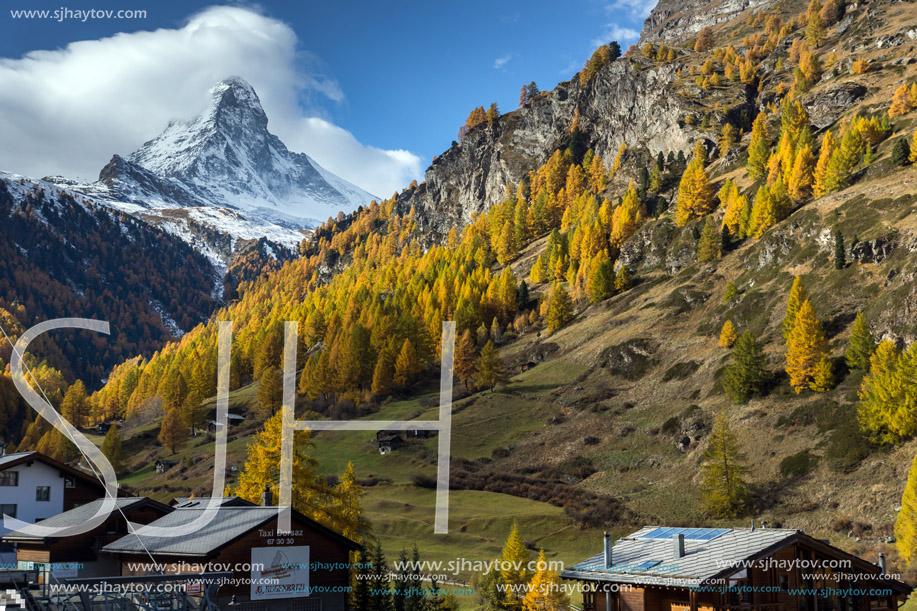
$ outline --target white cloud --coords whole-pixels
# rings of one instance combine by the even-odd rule
[[[0,169],[36,176],[59,174],[93,179],[113,153],[127,154],[163,130],[170,119],[188,119],[205,108],[209,87],[232,74],[248,80],[257,91],[270,120],[270,128],[294,151],[307,153],[329,170],[371,192],[386,196],[421,175],[421,160],[411,152],[383,150],[361,144],[351,133],[303,111],[300,101],[324,98],[339,102],[345,98],[336,81],[322,74],[317,59],[300,49],[296,34],[288,25],[248,9],[232,7],[211,7],[190,17],[184,27],[117,35],[107,38],[72,43],[60,50],[31,52],[18,59],[0,59]]]
[[[513,54],[510,53],[500,57],[496,58],[493,64],[493,69],[501,69],[513,58]]]
[[[590,42],[594,48],[608,43],[613,40],[619,42],[623,48],[628,43],[635,42],[639,37],[639,32],[631,28],[621,26],[611,23],[606,26],[602,34]]]
[[[644,19],[649,15],[651,11],[657,4],[657,0],[615,0],[614,2],[606,6],[606,11],[612,14],[617,14],[623,11],[628,11],[633,17],[637,17]]]

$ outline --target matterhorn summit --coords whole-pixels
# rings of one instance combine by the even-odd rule
[[[101,171],[98,182],[85,184],[58,177],[46,179],[64,188],[81,193],[178,234],[218,263],[228,263],[237,241],[263,238],[290,249],[295,248],[308,230],[340,212],[350,212],[376,197],[326,170],[306,154],[292,152],[268,128],[268,118],[253,87],[243,79],[232,76],[211,88],[209,105],[202,114],[188,121],[173,121],[156,137],[125,158],[116,154]],[[214,237],[227,235],[229,242]]]
[[[187,122],[173,122],[159,136],[143,145],[128,158],[129,162],[162,178],[177,182],[202,202],[252,211],[288,222],[304,221],[309,227],[342,211],[351,211],[375,197],[325,170],[307,155],[289,151],[282,141],[268,130],[268,119],[253,88],[245,80],[235,77],[220,82],[211,91],[211,103],[203,114]]]

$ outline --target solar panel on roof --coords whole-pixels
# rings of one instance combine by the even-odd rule
[[[649,569],[657,565],[662,561],[648,561],[635,566],[634,568],[638,570],[645,570]]]
[[[712,540],[730,531],[727,529],[706,529],[708,531],[701,536],[696,538],[700,539],[698,540],[708,541]]]
[[[686,540],[705,541],[710,541],[730,531],[730,529],[696,528],[671,528],[662,527],[654,529],[640,538],[647,539],[668,539],[679,534],[683,535]]]

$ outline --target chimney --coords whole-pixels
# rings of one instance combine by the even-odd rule
[[[878,555],[879,559],[879,564],[881,575],[887,575],[887,564],[885,554],[880,552]]]
[[[763,520],[761,522],[761,529],[766,529],[767,527],[767,522]]]
[[[7,444],[4,441],[0,440],[0,457],[2,457],[6,456],[6,448]]]
[[[261,506],[268,507],[273,506],[273,498],[271,490],[269,485],[266,485],[264,490],[261,495]]]
[[[673,550],[674,558],[678,559],[685,555],[685,539],[683,534],[679,533],[679,534],[673,536]]]
[[[604,568],[609,569],[613,566],[612,547],[611,535],[607,530],[604,534]]]
[[[751,521],[751,531],[754,532],[755,530],[755,521],[753,518]]]

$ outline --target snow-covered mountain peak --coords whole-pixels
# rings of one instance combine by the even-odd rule
[[[129,157],[129,161],[163,177],[178,177],[186,173],[198,174],[202,168],[196,168],[202,158],[218,159],[223,156],[227,145],[249,155],[263,154],[273,144],[285,148],[267,129],[268,119],[252,86],[238,76],[222,80],[210,90],[210,105],[202,114],[188,121],[171,121],[160,135],[144,144]]]
[[[291,152],[279,138],[268,130],[268,118],[254,89],[243,78],[231,77],[212,87],[210,105],[202,114],[188,121],[171,122],[160,135],[144,144],[123,162],[110,165],[100,179],[110,185],[118,182],[124,185],[141,174],[149,174],[168,184],[168,192],[157,198],[187,205],[189,199],[201,204],[242,209],[291,225],[309,227],[342,211],[350,211],[369,202],[374,196],[326,170],[305,154]],[[144,184],[144,199],[149,199],[151,178],[140,181]],[[174,195],[177,191],[185,192],[181,198]]]
[[[115,154],[100,173],[98,181],[90,184],[58,177],[49,180],[72,191],[79,192],[179,234],[220,264],[226,264],[231,253],[223,254],[220,235],[227,236],[227,243],[263,237],[289,248],[295,248],[307,230],[342,211],[349,212],[369,203],[374,196],[323,168],[306,154],[291,152],[279,138],[268,130],[268,118],[254,89],[243,79],[231,76],[210,89],[210,103],[204,112],[190,120],[170,122],[160,135],[144,144],[127,158]],[[201,246],[199,237],[209,235],[207,245]]]

